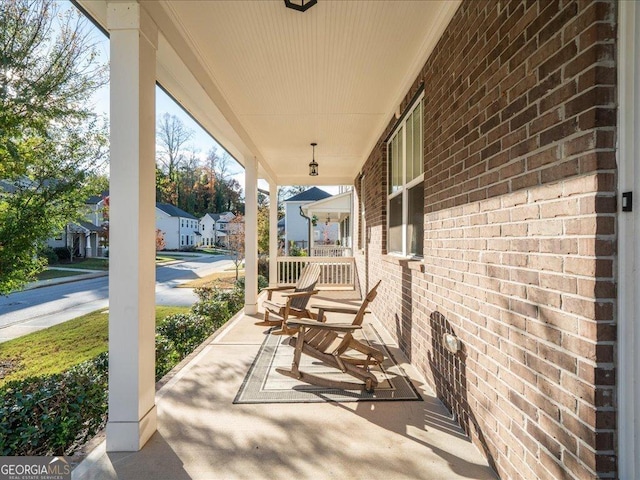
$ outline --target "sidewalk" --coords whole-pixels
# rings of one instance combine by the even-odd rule
[[[108,271],[92,270],[75,269],[60,267],[49,267],[50,270],[54,270],[75,271],[79,273],[76,275],[68,276],[43,280],[34,281],[25,286],[23,290],[30,290],[50,286],[74,282],[89,279],[103,277],[108,275]]]
[[[108,270],[98,270],[74,268],[55,266],[50,266],[46,269],[51,270],[69,271],[78,272],[77,275],[35,281],[28,284],[23,290],[29,290],[37,288],[68,283],[89,279],[108,276]],[[177,259],[172,261],[156,264],[156,267],[162,266],[166,266],[183,263],[188,260],[202,255],[187,254],[184,259]]]

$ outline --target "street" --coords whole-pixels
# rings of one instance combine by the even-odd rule
[[[108,307],[108,276],[94,278],[18,292],[0,298],[0,342],[21,336],[40,329],[66,321],[99,309]],[[232,266],[233,262],[227,256],[200,255],[202,256],[187,257],[185,262],[156,267],[156,305],[192,305],[197,298],[190,288],[174,288],[187,281],[206,276],[217,271],[222,271]]]

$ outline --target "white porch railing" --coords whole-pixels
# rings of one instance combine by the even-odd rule
[[[277,257],[277,277],[278,285],[294,285],[297,281],[304,266],[310,263],[316,263],[320,265],[321,271],[318,287],[355,287],[355,262],[353,257],[311,257],[288,256],[284,257]]]
[[[342,246],[330,245],[314,245],[311,250],[311,256],[316,257],[348,257],[352,256],[351,248]]]

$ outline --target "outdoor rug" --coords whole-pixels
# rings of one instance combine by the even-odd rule
[[[332,401],[336,402],[422,400],[402,368],[397,364],[389,351],[384,345],[378,333],[372,325],[366,323],[362,330],[362,339],[384,352],[385,360],[381,366],[372,368],[372,372],[378,377],[379,383],[373,394],[360,390],[347,390],[326,388],[307,384],[276,372],[276,367],[291,368],[294,348],[288,345],[289,337],[267,334],[265,339],[234,400],[233,404],[279,403],[304,403]],[[303,353],[300,370],[310,373],[350,381],[355,379]]]

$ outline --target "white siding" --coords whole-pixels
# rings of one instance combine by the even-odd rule
[[[164,234],[165,246],[166,250],[176,250],[180,248],[180,223],[178,217],[171,217],[164,212],[156,208],[156,228],[161,230]]]
[[[308,248],[308,223],[306,219],[300,215],[300,206],[310,202],[285,202],[285,250],[288,255],[289,249],[289,245],[291,241],[298,242],[305,242],[305,248]]]

